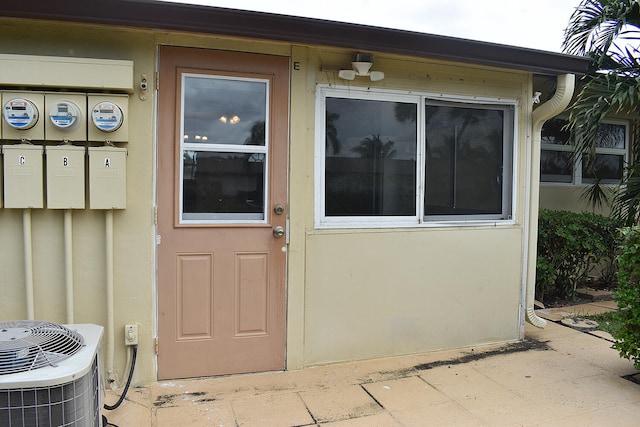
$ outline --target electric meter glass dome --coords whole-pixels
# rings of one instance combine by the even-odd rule
[[[37,123],[39,116],[38,109],[34,103],[24,98],[14,98],[7,101],[3,106],[3,117],[6,123],[14,129],[25,130],[32,128]]]
[[[70,131],[77,127],[81,118],[81,112],[79,107],[74,102],[64,100],[53,103],[49,111],[49,117],[53,126],[61,130]]]
[[[120,128],[123,122],[123,115],[122,111],[118,105],[109,101],[103,101],[94,106],[91,113],[91,118],[94,125],[100,130],[104,132],[113,132]]]

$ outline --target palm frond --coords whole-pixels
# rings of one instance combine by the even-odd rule
[[[564,34],[563,49],[567,53],[585,56],[589,51],[599,50],[606,53],[621,34],[627,37],[633,36],[634,30],[640,27],[640,16],[638,2],[634,0],[583,0],[573,13]]]
[[[636,116],[640,110],[640,49],[637,42],[640,38],[640,0],[582,0],[572,15],[565,33],[563,48],[566,53],[588,56],[591,60],[590,66],[581,81],[581,89],[569,109],[567,129],[571,132],[569,142],[574,147],[572,161],[582,160],[584,168],[593,170],[594,166],[599,124],[608,116],[619,114]],[[631,225],[640,219],[640,145],[638,136],[640,125],[636,122],[632,128],[633,152],[631,166],[627,166],[620,184],[610,198],[598,181],[586,189],[583,195],[595,208],[611,201],[612,213]]]
[[[611,200],[611,191],[602,185],[601,184],[599,179],[595,183],[587,187],[586,186],[579,197],[584,200],[591,206],[594,211],[598,209],[602,209],[604,206],[608,206]]]

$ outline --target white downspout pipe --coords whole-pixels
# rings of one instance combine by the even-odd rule
[[[23,230],[24,252],[24,262],[25,284],[26,297],[27,315],[28,320],[35,320],[34,284],[33,281],[33,263],[32,240],[32,232],[31,209],[28,208],[23,210]]]
[[[64,245],[65,267],[65,279],[66,301],[66,320],[67,324],[74,324],[74,293],[73,270],[72,229],[72,210],[67,208],[64,212]]]
[[[525,268],[523,273],[526,283],[526,318],[528,322],[537,327],[542,328],[546,327],[546,321],[537,316],[534,308],[536,273],[537,245],[539,206],[540,168],[541,140],[541,130],[544,123],[549,119],[563,112],[569,104],[573,95],[575,84],[575,74],[564,74],[557,77],[557,88],[554,95],[551,99],[534,110],[532,114],[532,141],[530,155],[529,172],[526,178],[527,182],[526,189],[529,194],[526,198],[528,203],[528,208],[525,212],[525,235],[527,239],[525,246]]]

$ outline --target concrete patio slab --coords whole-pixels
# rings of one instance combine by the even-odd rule
[[[606,308],[612,310],[616,310],[617,308],[617,304],[616,302],[612,300],[607,300],[609,301],[596,301],[590,304],[591,305]]]
[[[420,406],[424,406],[447,402],[451,399],[417,376],[410,377],[389,381],[378,382],[364,385],[364,388],[387,410],[392,412],[412,409]]]
[[[608,408],[594,410],[575,415],[573,415],[538,424],[539,427],[556,427],[560,426],[571,427],[598,427],[614,425],[617,427],[632,427],[638,425],[638,415],[631,412],[623,408],[608,407]]]
[[[222,402],[218,403],[204,403],[191,406],[183,406],[172,408],[159,408],[156,413],[156,427],[169,427],[182,426],[199,427],[222,426],[235,426],[235,416],[232,408],[230,402]],[[128,424],[120,424],[123,426]]]
[[[286,393],[284,394],[261,396],[246,398],[232,401],[231,405],[236,418],[236,426],[241,427],[287,426],[299,426],[314,425],[315,422],[309,413],[304,403],[296,393]]]
[[[433,387],[452,399],[471,398],[479,395],[496,393],[506,391],[506,387],[495,381],[479,371],[470,364],[464,364],[437,368],[421,373],[420,377]]]
[[[318,426],[327,427],[370,427],[374,426],[387,427],[401,427],[404,425],[396,420],[388,413],[383,412],[372,416],[366,416],[358,418],[354,418],[342,421],[318,424]]]
[[[621,359],[609,340],[551,322],[543,330],[526,324],[524,342],[486,346],[315,367],[294,371],[158,382],[145,387],[131,389],[121,407],[113,411],[105,411],[109,421],[121,427],[210,426],[316,426],[349,427],[390,426],[539,426],[635,426],[640,416],[640,385],[625,378],[639,373],[628,360]],[[106,401],[112,405],[120,394],[108,392]],[[584,308],[564,309],[570,313]]]
[[[399,421],[404,426],[432,426],[436,427],[443,426],[488,426],[484,421],[471,413],[454,401],[447,402],[392,412],[393,417]]]
[[[383,411],[379,404],[366,393],[360,385],[351,386],[310,391],[308,392],[301,392],[300,396],[306,405],[308,410],[317,422],[322,423],[340,421],[367,416],[374,415]]]
[[[568,317],[578,317],[588,315],[593,315],[616,310],[616,303],[613,301],[599,301],[591,303],[577,305],[569,307],[549,308],[535,310],[535,313],[542,318],[556,322]]]

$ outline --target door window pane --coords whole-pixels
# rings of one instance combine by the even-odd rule
[[[185,151],[183,158],[183,218],[187,220],[260,220],[264,218],[264,195],[265,155],[261,153],[222,153],[199,151]]]
[[[503,210],[503,181],[504,111],[480,108],[464,108],[439,105],[426,105],[426,150],[425,173],[425,215],[458,215],[501,214]]]
[[[415,216],[416,195],[417,104],[388,101],[338,98],[326,98],[325,169],[325,216]]]
[[[227,78],[208,76],[184,76],[184,107],[183,138],[185,143],[197,143],[265,146],[265,134],[267,85],[264,81],[236,80]]]

